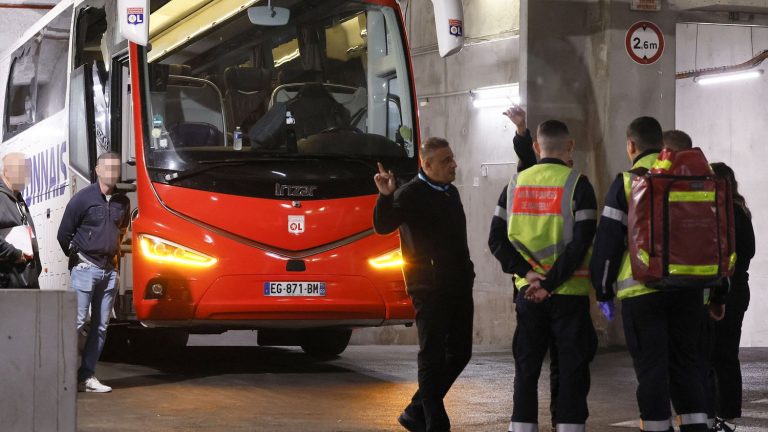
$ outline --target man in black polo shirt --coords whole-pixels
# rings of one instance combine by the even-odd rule
[[[58,231],[57,238],[62,249],[70,258],[71,288],[76,292],[78,300],[77,328],[82,335],[89,308],[91,312],[90,327],[82,354],[82,362],[78,372],[78,391],[103,393],[111,391],[111,387],[101,384],[94,375],[96,364],[101,354],[106,338],[107,327],[117,290],[118,276],[116,269],[120,241],[128,225],[130,209],[129,199],[123,194],[116,191],[115,186],[120,177],[120,158],[116,153],[108,152],[99,156],[96,167],[98,181],[77,192],[67,206]]]
[[[420,348],[418,356],[418,378],[419,388],[398,420],[408,431],[450,431],[450,423],[442,399],[471,358],[472,346],[473,305],[472,290],[475,275],[468,248],[465,216],[457,188],[450,183],[455,180],[457,164],[447,141],[440,138],[429,138],[421,147],[422,169],[415,178],[398,188],[394,174],[379,165],[379,172],[374,179],[380,192],[374,212],[374,229],[380,234],[390,233],[399,228],[402,254],[405,262],[403,269],[407,289],[416,310],[416,319]]]

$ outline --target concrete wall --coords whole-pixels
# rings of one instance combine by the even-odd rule
[[[60,291],[18,290],[0,290],[0,385],[3,395],[0,411],[1,430],[11,432],[21,431],[60,432],[75,431],[76,427],[77,361],[76,342],[76,300],[74,292]]]
[[[753,221],[756,237],[757,251],[750,268],[751,301],[743,326],[742,346],[768,346],[768,292],[764,288],[768,283],[768,251],[764,248],[768,226],[768,220],[763,216],[768,209],[768,195],[763,191],[768,180],[768,172],[765,168],[765,135],[768,130],[768,111],[765,106],[768,95],[768,77],[764,73],[760,78],[748,81],[726,83],[703,87],[690,79],[677,80],[676,127],[689,133],[695,144],[703,149],[711,162],[723,161],[735,170],[740,189],[754,215]],[[677,28],[677,72],[742,63],[768,47],[768,27],[680,24]],[[760,69],[765,69],[768,65],[764,63]]]

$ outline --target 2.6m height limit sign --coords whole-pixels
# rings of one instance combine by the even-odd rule
[[[648,65],[652,64],[659,60],[663,53],[665,44],[663,34],[657,25],[648,21],[640,21],[631,26],[626,34],[625,41],[625,46],[628,54],[632,60],[639,64]]]

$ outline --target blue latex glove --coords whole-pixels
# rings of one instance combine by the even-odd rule
[[[613,300],[609,300],[611,301],[598,302],[599,307],[602,313],[608,321],[612,320],[614,316],[615,306]]]

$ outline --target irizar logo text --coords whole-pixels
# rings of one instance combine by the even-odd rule
[[[275,189],[275,196],[300,197],[313,197],[317,186],[311,185],[282,185],[276,182]]]

